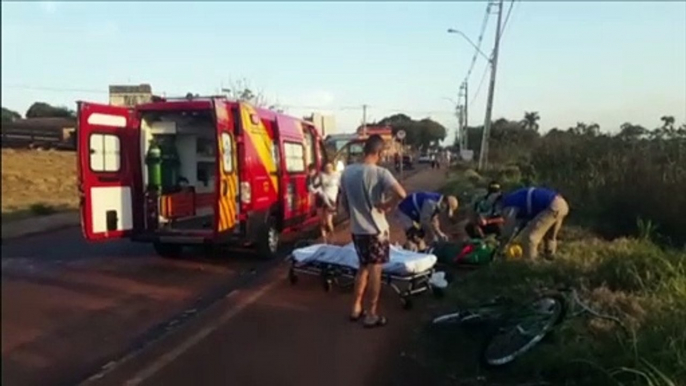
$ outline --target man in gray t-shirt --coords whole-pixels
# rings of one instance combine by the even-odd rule
[[[345,169],[341,178],[341,188],[343,204],[350,216],[352,238],[360,263],[355,282],[355,297],[351,316],[351,320],[358,320],[363,313],[362,302],[369,280],[371,303],[364,322],[366,327],[383,326],[387,318],[377,315],[377,308],[381,285],[382,264],[389,262],[390,252],[389,227],[385,213],[395,206],[397,200],[406,197],[406,192],[389,171],[377,165],[385,144],[381,136],[373,135],[366,140],[364,148],[364,159],[362,163],[350,165]],[[387,193],[394,193],[395,199],[388,199]]]

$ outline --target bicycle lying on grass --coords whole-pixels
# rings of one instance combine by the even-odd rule
[[[599,318],[613,321],[623,327],[622,321],[615,317],[598,313],[582,302],[576,289],[568,287],[561,287],[553,291],[544,292],[527,302],[519,303],[508,298],[500,297],[478,306],[438,316],[431,321],[432,326],[463,326],[479,324],[491,324],[491,329],[480,352],[480,359],[483,364],[492,367],[502,366],[510,363],[528,352],[538,344],[569,316],[574,317],[587,313]]]

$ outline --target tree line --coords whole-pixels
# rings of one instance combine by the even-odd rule
[[[76,112],[66,107],[56,107],[44,102],[34,102],[25,113],[25,118],[76,118]],[[12,122],[23,118],[21,114],[8,108],[2,107],[2,122]]]
[[[635,233],[639,223],[652,223],[657,237],[666,244],[686,245],[686,218],[681,214],[686,213],[686,150],[686,124],[677,125],[673,116],[665,115],[656,120],[656,126],[650,129],[630,122],[623,123],[615,134],[601,132],[598,124],[581,122],[564,130],[554,128],[543,134],[539,133],[538,114],[526,113],[523,120],[500,119],[493,122],[490,142],[489,163],[502,167],[502,179],[524,184],[548,185],[569,198],[573,218],[587,222],[597,231],[608,236],[617,236]],[[469,149],[480,150],[482,127],[468,129]]]

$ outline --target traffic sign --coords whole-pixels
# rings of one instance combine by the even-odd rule
[[[406,134],[407,133],[403,130],[399,130],[396,134],[396,137],[401,140],[405,138]]]

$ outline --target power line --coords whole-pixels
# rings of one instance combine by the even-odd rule
[[[475,102],[484,83],[490,64],[487,64],[484,68],[484,70],[480,81],[476,91],[469,104],[469,107],[473,107],[472,106]]]
[[[41,91],[60,92],[81,93],[108,94],[109,92],[104,90],[80,88],[68,88],[41,86],[37,86],[21,84],[1,84],[3,88],[21,89]],[[352,105],[336,106],[324,106],[302,105],[278,104],[279,107],[296,109],[315,110],[329,110],[338,111],[361,110],[365,108],[363,105],[351,106]],[[375,110],[393,113],[401,113],[423,115],[452,115],[454,111],[418,110],[413,110],[394,107],[374,107]],[[367,110],[373,106],[366,105]]]
[[[91,89],[63,88],[53,87],[36,86],[24,85],[2,84],[2,88],[8,88],[21,89],[41,91],[62,92],[70,92],[91,93],[106,94],[109,92],[107,91]]]
[[[485,80],[489,67],[489,63],[484,67],[484,71],[478,86],[469,104],[469,108],[474,104],[481,90]],[[503,25],[499,40],[502,41],[502,37],[513,9],[516,0],[510,0],[510,6],[508,9]]]
[[[516,0],[511,0],[510,2],[510,6],[508,9],[507,14],[504,21],[502,28],[502,31],[499,40],[502,40],[502,37],[506,29],[508,22]]]
[[[467,82],[474,68],[480,49],[488,22],[490,11],[491,4],[489,2],[486,9],[479,36],[478,35],[477,43],[474,54],[472,58],[471,63],[463,82]]]

